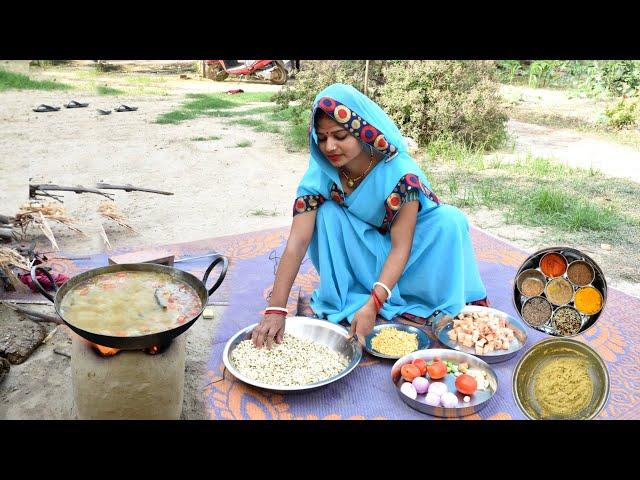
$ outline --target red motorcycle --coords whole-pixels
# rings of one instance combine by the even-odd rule
[[[210,79],[218,81],[222,81],[231,76],[249,77],[261,80],[267,80],[274,84],[281,85],[285,84],[288,78],[289,74],[286,64],[280,60],[205,60],[205,76]]]

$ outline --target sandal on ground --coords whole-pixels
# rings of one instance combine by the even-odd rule
[[[42,113],[43,112],[50,112],[59,111],[61,107],[57,107],[44,104],[40,104],[37,108],[33,109],[34,112]]]
[[[96,109],[99,115],[107,115],[111,114],[111,110],[108,110]]]
[[[131,107],[123,104],[118,107],[114,109],[117,112],[122,112],[135,111],[139,108],[137,107]]]
[[[74,100],[73,100],[63,106],[66,108],[81,108],[86,107],[90,104],[86,103],[81,103]]]

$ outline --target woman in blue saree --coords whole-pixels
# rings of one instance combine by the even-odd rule
[[[467,219],[458,209],[440,202],[420,168],[409,155],[399,129],[377,104],[351,86],[334,84],[321,91],[314,100],[310,128],[310,155],[309,166],[298,187],[294,205],[291,232],[277,271],[270,303],[252,337],[256,347],[282,341],[287,311],[285,305],[294,280],[307,251],[320,277],[320,284],[313,294],[310,306],[317,316],[336,323],[346,319],[351,325],[350,335],[356,334],[361,343],[373,328],[378,314],[388,320],[398,315],[428,317],[439,311],[454,316],[468,303],[484,303],[487,295],[474,256]]]

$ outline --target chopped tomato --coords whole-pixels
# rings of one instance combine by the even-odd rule
[[[185,315],[181,315],[177,317],[177,322],[178,324],[182,324],[185,323],[186,319],[186,317]]]
[[[401,367],[401,376],[407,381],[412,382],[416,377],[420,376],[420,369],[416,366],[412,364],[406,364]]]
[[[427,373],[427,363],[424,359],[420,358],[417,358],[412,361],[412,364],[418,367],[420,371],[420,375],[423,376]]]
[[[462,374],[456,378],[455,386],[458,391],[463,394],[468,395],[472,395],[477,389],[477,382],[475,378],[467,374]]]

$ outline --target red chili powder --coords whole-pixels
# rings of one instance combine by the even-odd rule
[[[565,272],[567,267],[567,263],[563,256],[559,254],[555,253],[545,254],[540,263],[540,267],[544,274],[551,277],[557,277],[563,275]]]

